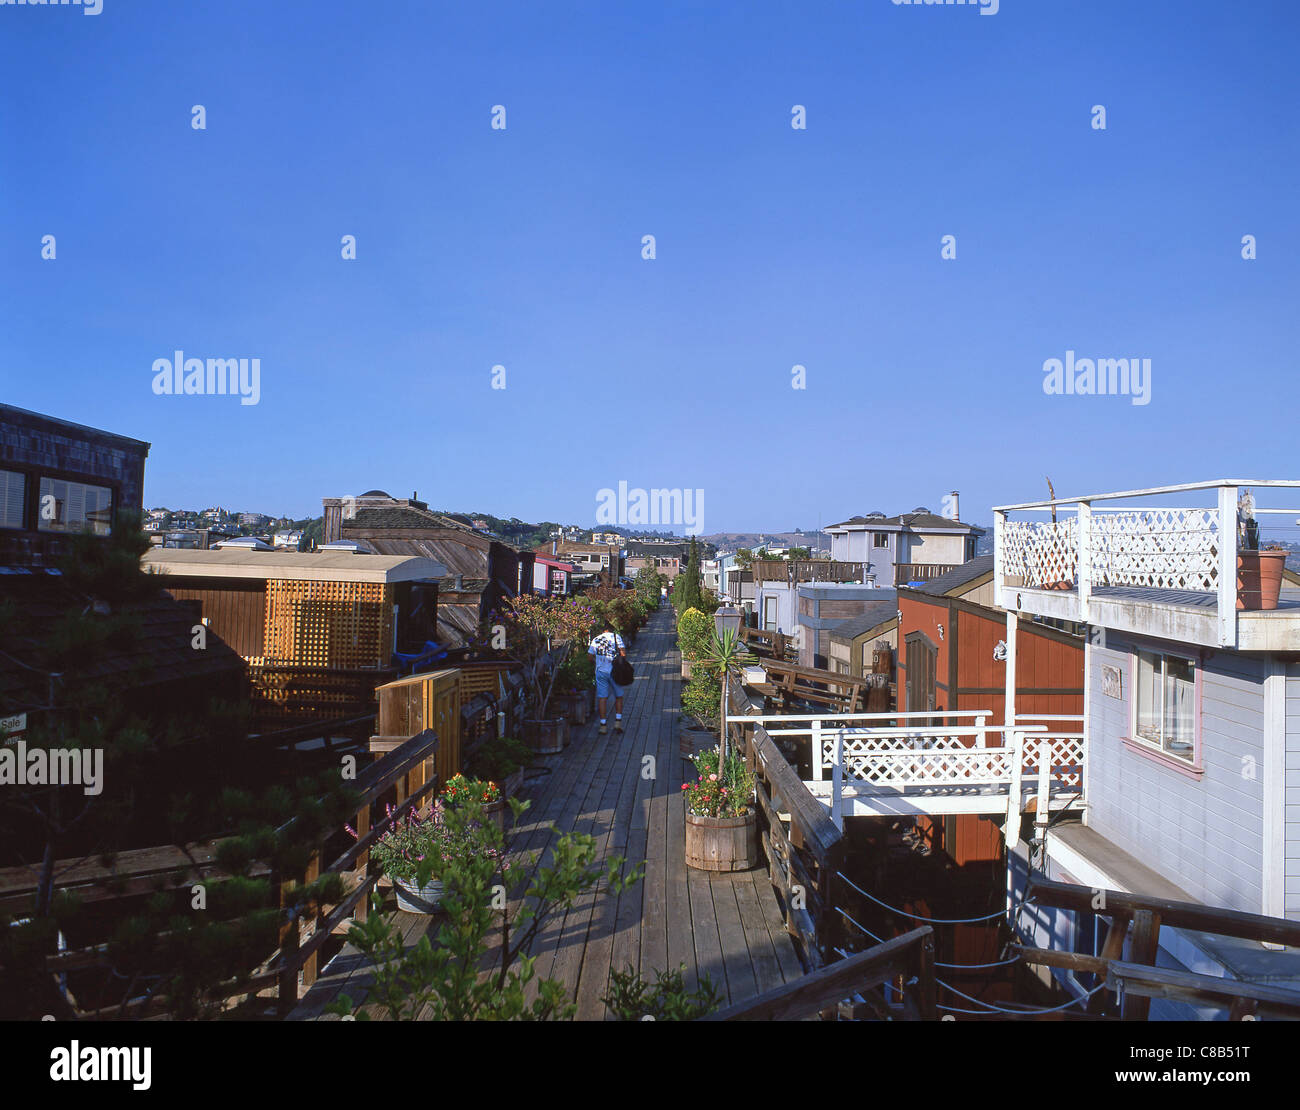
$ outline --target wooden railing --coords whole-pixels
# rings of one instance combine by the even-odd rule
[[[706,1021],[750,1020],[800,1020],[822,1014],[844,1002],[863,1006],[870,1014],[916,1020],[937,1020],[934,931],[928,926],[923,926],[819,969],[750,1000],[740,1002],[706,1017]],[[887,1000],[875,995],[876,987],[899,981],[903,1002],[895,1013]]]
[[[784,582],[790,584],[809,582],[865,582],[868,574],[869,563],[832,560],[794,560],[767,559],[754,561],[751,565],[756,586],[766,581]]]
[[[960,564],[933,564],[897,563],[894,568],[894,585],[904,585],[912,581],[930,581],[950,572]]]
[[[767,696],[779,699],[784,707],[799,702],[821,705],[837,712],[866,711],[871,681],[867,677],[842,674],[821,669],[805,667],[782,660],[763,658],[760,662],[766,673],[766,683],[756,685],[755,689]]]
[[[760,657],[778,661],[797,662],[797,648],[794,641],[794,637],[775,630],[760,629],[742,626],[740,633],[741,640],[751,652]]]
[[[788,930],[798,942],[807,963],[814,968],[826,962],[839,922],[834,912],[835,900],[833,886],[845,852],[842,833],[831,821],[825,807],[810,794],[777,745],[761,725],[732,720],[729,724],[729,737],[755,775],[757,800],[763,827],[761,837],[771,879],[781,898]],[[730,708],[735,715],[751,715],[759,712],[735,674],[728,676]]]
[[[254,717],[263,728],[285,727],[336,717],[352,717],[374,712],[375,688],[397,677],[396,669],[357,669],[304,666],[264,662],[249,662],[248,671]]]
[[[1060,909],[1109,918],[1113,924],[1100,956],[1016,946],[1026,963],[1094,974],[1115,994],[1123,993],[1122,1017],[1126,1020],[1147,1020],[1151,998],[1227,1008],[1235,1021],[1261,1014],[1294,1020],[1300,1017],[1300,992],[1281,985],[1209,976],[1155,966],[1161,926],[1284,946],[1300,948],[1300,922],[1192,903],[1179,902],[1120,891],[1099,889],[1032,877],[1025,898],[1039,907]],[[1129,960],[1121,959],[1127,941]]]
[[[326,842],[333,836],[323,836],[300,874],[276,873],[264,864],[253,863],[251,875],[271,875],[272,889],[283,913],[277,950],[251,974],[218,987],[208,997],[223,1000],[273,994],[277,1014],[285,1016],[297,1005],[300,987],[310,987],[317,977],[320,952],[331,936],[346,931],[351,919],[365,920],[368,896],[381,876],[369,859],[369,850],[378,838],[431,793],[439,783],[433,768],[440,742],[432,731],[425,731],[364,769],[353,783],[359,800],[355,823],[358,840],[338,857],[323,865]],[[58,888],[72,887],[80,897],[104,901],[186,886],[197,880],[225,877],[216,862],[220,840],[189,847],[194,859],[172,845],[122,854],[113,868],[92,867],[80,876],[73,872]],[[348,890],[335,905],[309,904],[295,912],[287,910],[294,888],[328,873],[341,874]],[[106,943],[45,956],[44,971],[53,976],[94,968],[112,968]],[[69,1017],[91,1020],[166,1014],[169,1000],[161,995],[147,995],[93,1010],[71,1010]],[[392,812],[376,820],[374,811],[395,795]],[[23,891],[15,888],[7,893],[14,910]]]

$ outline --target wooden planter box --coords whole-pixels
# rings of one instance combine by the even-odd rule
[[[586,724],[589,718],[588,709],[588,697],[585,691],[552,696],[552,705],[562,712],[566,719],[573,724]]]
[[[685,820],[685,861],[688,866],[701,870],[721,872],[745,871],[757,866],[759,859],[759,842],[756,811],[744,817],[732,818],[718,818],[698,817],[687,814]]]
[[[543,754],[553,754],[563,751],[568,739],[568,721],[562,718],[541,721],[537,720],[524,720],[523,735],[525,741],[533,751]]]

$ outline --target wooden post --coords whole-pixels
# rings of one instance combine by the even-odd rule
[[[307,955],[302,967],[302,984],[304,989],[310,988],[317,979],[319,948]],[[309,884],[320,877],[320,853],[318,849],[312,853],[304,877],[304,882]],[[319,900],[313,900],[310,918],[313,933],[322,927],[324,917]],[[309,918],[304,917],[299,920],[298,934],[300,942],[310,939],[310,935],[305,937],[302,935]]]
[[[1150,910],[1140,909],[1134,911],[1132,919],[1130,962],[1155,966],[1158,947],[1158,939],[1161,922],[1159,914]],[[1126,992],[1122,1013],[1122,1020],[1146,1021],[1149,1016],[1150,998]]]
[[[1009,792],[1007,804],[1007,820],[1004,831],[1008,854],[1020,843],[1022,764],[1024,735],[1017,729],[1012,729],[1010,737],[1010,771]],[[1004,746],[1008,738],[1004,732]]]
[[[1077,521],[1077,557],[1076,582],[1079,605],[1078,620],[1082,623],[1089,622],[1091,588],[1092,584],[1091,548],[1092,532],[1091,504],[1087,502],[1080,502],[1078,506]]]
[[[823,749],[822,720],[813,720],[811,728],[811,772],[813,781],[823,781]]]
[[[292,920],[282,916],[279,926],[279,955],[281,966],[277,981],[277,1011],[280,1017],[286,1017],[296,1007],[298,1000],[298,969],[295,957],[299,947],[299,924],[296,918]],[[283,915],[293,881],[273,875],[273,881],[278,891],[278,905]]]
[[[919,1019],[927,1021],[934,1021],[938,1019],[935,968],[935,945],[933,932],[928,930],[920,939],[917,948],[916,971],[916,1001]]]
[[[1237,529],[1238,489],[1234,486],[1223,486],[1218,488],[1218,546],[1217,617],[1218,644],[1222,646],[1236,646],[1237,602]]]
[[[359,839],[364,838],[370,830],[371,807],[368,802],[357,814],[355,820],[355,829]],[[369,870],[369,849],[360,854],[357,861],[358,882],[362,882],[367,877]],[[357,922],[361,923],[367,920],[369,904],[369,897],[363,897],[356,906],[354,916]]]
[[[833,780],[832,819],[838,829],[842,831],[844,826],[843,815],[843,776],[844,772],[843,761],[843,734],[844,730],[840,727],[835,734],[835,760],[833,768]]]
[[[1035,821],[1040,842],[1044,841],[1049,817],[1048,810],[1051,764],[1051,744],[1049,740],[1044,739],[1039,742],[1039,769]]]
[[[985,749],[987,745],[987,739],[985,731],[986,723],[986,716],[980,715],[975,718],[976,738],[975,746],[979,749]]]

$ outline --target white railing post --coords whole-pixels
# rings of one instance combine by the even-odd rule
[[[1006,620],[1007,624],[1005,671],[1004,726],[1009,729],[1015,724],[1016,714],[1016,683],[1018,610],[1008,607]],[[1003,743],[1006,744],[1007,738],[1004,733]]]
[[[824,760],[823,749],[822,720],[813,720],[811,728],[811,766],[813,781],[822,781]]]
[[[1048,808],[1051,770],[1051,741],[1044,739],[1039,742],[1039,769],[1037,802],[1035,819],[1039,840],[1042,840],[1048,821]]]
[[[994,518],[995,547],[994,578],[995,592],[994,605],[1007,609],[1003,596],[1005,576],[1004,533],[1006,518],[1006,512],[994,511]]]
[[[832,820],[838,829],[843,830],[843,799],[842,795],[844,770],[843,763],[843,729],[836,731],[835,756],[833,770]]]
[[[1237,603],[1237,514],[1238,492],[1236,486],[1221,486],[1218,490],[1219,539],[1217,597],[1218,643],[1222,646],[1236,646]]]
[[[1091,503],[1085,501],[1078,504],[1076,585],[1079,602],[1079,621],[1085,623],[1089,621],[1089,606],[1092,581],[1092,560],[1091,556],[1092,524]]]
[[[978,749],[985,749],[987,745],[987,740],[985,731],[986,719],[984,715],[980,715],[975,718],[976,738],[975,747]]]
[[[1007,851],[1012,851],[1019,843],[1021,804],[1022,767],[1024,736],[1018,729],[1013,729],[1009,738],[1010,742],[1010,771],[1009,792],[1007,804],[1007,820],[1004,832]]]

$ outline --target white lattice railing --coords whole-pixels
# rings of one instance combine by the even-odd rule
[[[1217,509],[1170,509],[1133,511],[1095,512],[1091,515],[1090,542],[1091,581],[1093,586],[1128,586],[1191,590],[1211,592],[1218,588],[1219,514]]]
[[[1053,522],[1009,521],[1003,526],[1001,538],[1004,575],[1020,578],[1022,585],[1032,588],[1053,588],[1061,584],[1073,585],[1077,576],[1078,554],[1078,519],[1072,516],[1068,520]]]
[[[1088,561],[1091,585],[1162,588],[1212,592],[1217,589],[1219,554],[1219,515],[1216,508],[1093,512],[1087,517]],[[1056,522],[1007,521],[1002,532],[1004,574],[1031,588],[1059,588],[1076,585],[1079,577],[1080,521],[1078,517]]]

